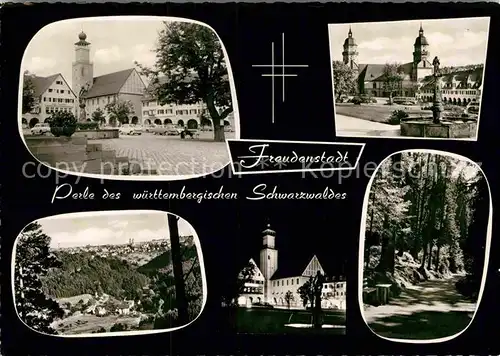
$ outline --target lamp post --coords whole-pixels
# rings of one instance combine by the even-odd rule
[[[434,87],[433,104],[432,108],[433,116],[433,123],[438,125],[441,121],[441,114],[443,110],[442,100],[442,96],[440,80],[441,74],[439,69],[440,63],[438,57],[436,56],[432,63],[434,67],[434,74],[433,72],[434,80]]]

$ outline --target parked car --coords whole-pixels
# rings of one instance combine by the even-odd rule
[[[158,125],[154,124],[148,124],[143,126],[145,132],[153,132],[154,128]]]
[[[170,124],[166,125],[169,127],[169,133],[170,131],[172,135],[180,135],[180,134],[184,129],[184,128],[177,125]]]
[[[157,124],[155,124],[153,128],[149,129],[151,130],[149,131],[155,135],[165,135],[166,133],[166,129],[165,125]]]
[[[38,123],[30,130],[32,135],[43,135],[50,132],[50,125],[47,123]]]
[[[131,124],[123,124],[119,129],[119,133],[125,135],[141,135],[142,133],[142,127]]]

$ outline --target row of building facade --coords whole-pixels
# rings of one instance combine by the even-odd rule
[[[211,125],[210,121],[202,120],[202,115],[209,115],[203,102],[188,105],[168,104],[160,105],[156,99],[150,95],[146,94],[150,91],[135,68],[128,69],[94,77],[94,66],[90,58],[90,44],[85,33],[81,32],[78,36],[78,40],[75,44],[75,59],[72,65],[72,85],[71,87],[60,73],[45,77],[36,76],[28,73],[24,74],[24,81],[31,80],[35,105],[31,111],[23,114],[22,119],[23,123],[31,127],[38,123],[42,123],[55,112],[72,112],[79,121],[91,121],[93,113],[100,108],[104,114],[105,118],[104,125],[115,126],[106,110],[106,105],[120,101],[129,102],[132,108],[129,118],[129,123],[144,125],[153,124],[173,124],[195,129],[203,125]],[[225,125],[233,125],[233,118],[231,114],[225,121]],[[81,104],[86,105],[82,111]]]

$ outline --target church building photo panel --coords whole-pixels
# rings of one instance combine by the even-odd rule
[[[299,216],[291,219],[288,213],[282,212],[278,215],[263,216],[249,228],[244,241],[250,241],[247,245],[238,248],[238,266],[230,283],[231,287],[223,298],[222,305],[226,311],[231,311],[232,323],[238,333],[247,334],[345,334],[346,298],[346,265],[342,245],[326,234],[328,219],[318,218],[316,223],[311,223],[309,219],[297,212],[290,212]]]
[[[351,137],[377,137],[476,140],[480,117],[490,17],[448,19],[340,24],[329,24],[329,34],[335,114],[336,135]]]
[[[55,22],[44,27],[32,38],[24,53],[20,74],[19,127],[26,146],[35,158],[56,169],[77,174],[127,176],[133,175],[179,178],[205,175],[221,169],[230,162],[224,141],[228,138],[238,138],[237,104],[230,66],[224,46],[214,31],[206,25],[173,18],[124,16],[76,19]],[[202,44],[196,52],[191,50],[194,40]],[[208,77],[198,74],[207,72],[207,68],[213,68]]]

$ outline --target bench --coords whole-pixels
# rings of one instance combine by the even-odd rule
[[[373,287],[368,287],[367,277],[363,279],[363,301],[368,304],[383,305],[388,304],[391,296],[390,288],[392,287],[392,284],[378,284]]]

